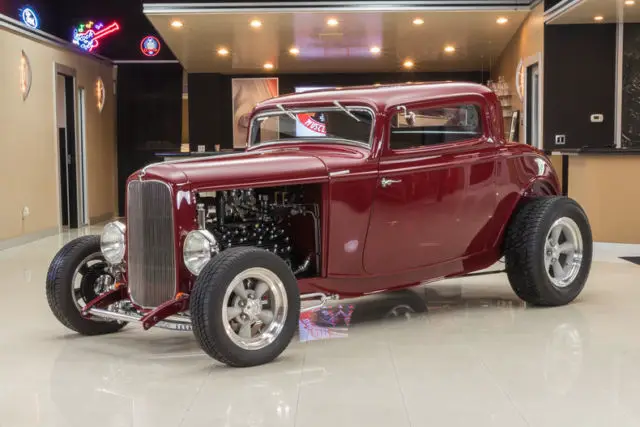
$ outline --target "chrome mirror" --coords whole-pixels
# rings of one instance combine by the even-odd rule
[[[414,126],[416,121],[416,116],[414,112],[408,112],[406,106],[398,106],[397,109],[403,112],[404,116],[404,118],[408,126]]]

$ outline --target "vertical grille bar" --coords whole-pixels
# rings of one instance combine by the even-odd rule
[[[176,291],[176,275],[174,233],[174,223],[171,190],[166,184],[158,181],[136,181],[130,181],[127,191],[128,278],[130,294],[133,301],[144,307],[155,307],[173,298]]]

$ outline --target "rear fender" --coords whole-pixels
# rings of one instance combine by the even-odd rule
[[[494,246],[503,254],[503,244],[506,231],[517,214],[530,200],[541,197],[556,196],[561,194],[557,180],[552,177],[555,177],[555,171],[552,176],[542,176],[534,177],[520,193],[514,193],[512,197],[508,197],[502,200],[503,206],[497,209],[504,209],[509,212],[508,221],[504,221],[496,240]]]

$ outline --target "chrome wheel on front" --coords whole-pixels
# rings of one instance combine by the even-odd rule
[[[259,350],[271,344],[279,335],[285,324],[288,308],[288,302],[285,288],[281,279],[273,272],[267,269],[259,267],[253,267],[243,271],[234,278],[228,286],[223,301],[222,318],[225,331],[230,339],[241,348],[248,350]]]
[[[547,274],[554,286],[561,288],[569,286],[575,279],[579,273],[582,264],[583,254],[583,242],[580,229],[573,219],[566,217],[561,217],[554,222],[550,228],[545,240],[544,255],[544,263]]]

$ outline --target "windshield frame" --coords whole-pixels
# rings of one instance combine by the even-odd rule
[[[286,111],[279,109],[271,109],[257,113],[251,120],[248,132],[247,148],[267,146],[278,144],[286,144],[304,142],[309,142],[314,143],[314,141],[331,142],[340,144],[353,145],[371,150],[373,145],[376,121],[377,118],[374,110],[370,106],[356,105],[343,105],[348,111],[360,111],[368,112],[371,116],[371,121],[369,137],[367,142],[360,141],[335,137],[300,137],[284,139],[269,140],[265,142],[257,143],[252,143],[254,127],[259,119],[274,116],[288,115],[287,113],[297,114],[308,112],[322,112],[329,111],[346,113],[337,106],[315,107],[311,106],[305,107],[286,108]]]

